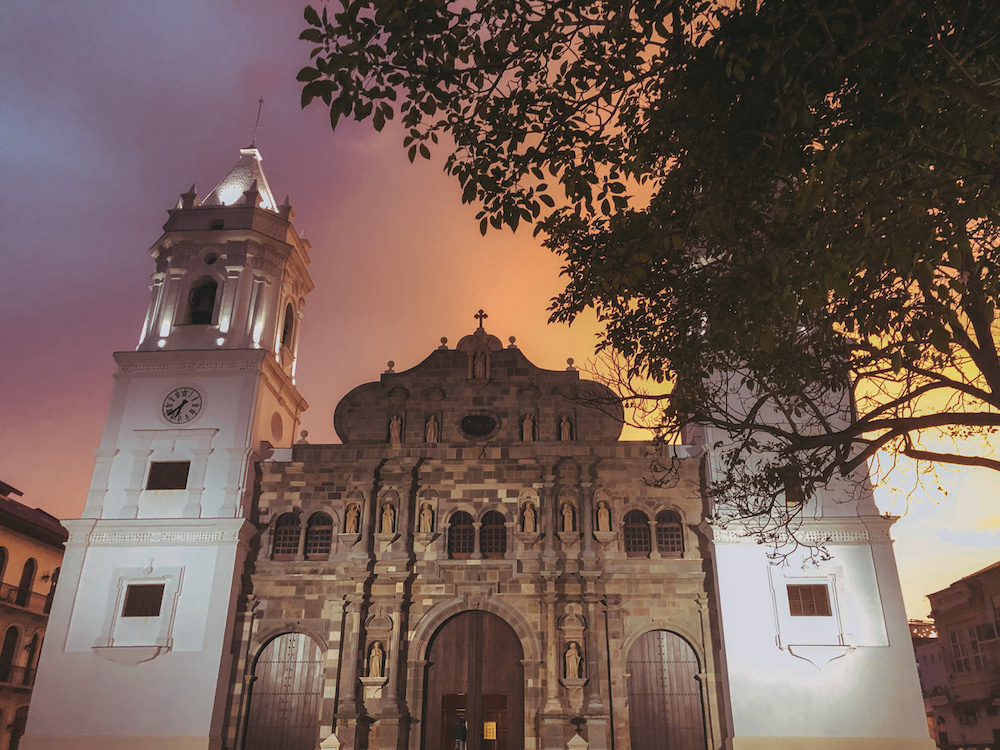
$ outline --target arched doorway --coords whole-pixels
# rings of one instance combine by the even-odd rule
[[[320,647],[309,637],[301,633],[285,633],[271,640],[262,651],[255,662],[251,689],[244,750],[315,750],[319,742],[320,704],[322,693],[322,655]]]
[[[630,648],[627,659],[629,730],[632,750],[705,750],[706,744],[701,689],[697,676],[699,669],[697,657],[690,645],[677,634],[667,631],[653,631],[643,634]]]
[[[484,611],[467,611],[450,618],[436,633],[429,646],[425,696],[422,747],[426,750],[454,750],[454,726],[459,717],[465,718],[468,726],[468,750],[519,750],[524,747],[524,681],[521,644],[514,630],[500,617]]]

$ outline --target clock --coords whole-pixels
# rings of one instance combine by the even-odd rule
[[[162,414],[167,421],[176,424],[183,424],[191,421],[199,414],[202,408],[202,397],[198,391],[190,387],[179,387],[170,392],[164,399],[162,406]]]

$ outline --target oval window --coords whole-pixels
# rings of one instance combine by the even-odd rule
[[[468,436],[480,438],[488,436],[496,430],[497,422],[492,416],[481,415],[467,415],[461,421],[461,428]]]

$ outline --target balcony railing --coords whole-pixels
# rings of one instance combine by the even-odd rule
[[[19,666],[8,665],[0,663],[0,685],[9,685],[27,687],[32,687],[35,677],[36,669]]]
[[[51,607],[51,597],[9,584],[3,583],[0,587],[0,602],[24,608],[36,612],[48,614]]]

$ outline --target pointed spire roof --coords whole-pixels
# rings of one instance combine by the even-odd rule
[[[260,195],[260,207],[277,212],[277,203],[262,170],[260,152],[254,147],[240,149],[240,158],[237,164],[229,173],[212,191],[201,204],[204,205],[232,205],[243,204],[247,191],[254,190]]]

